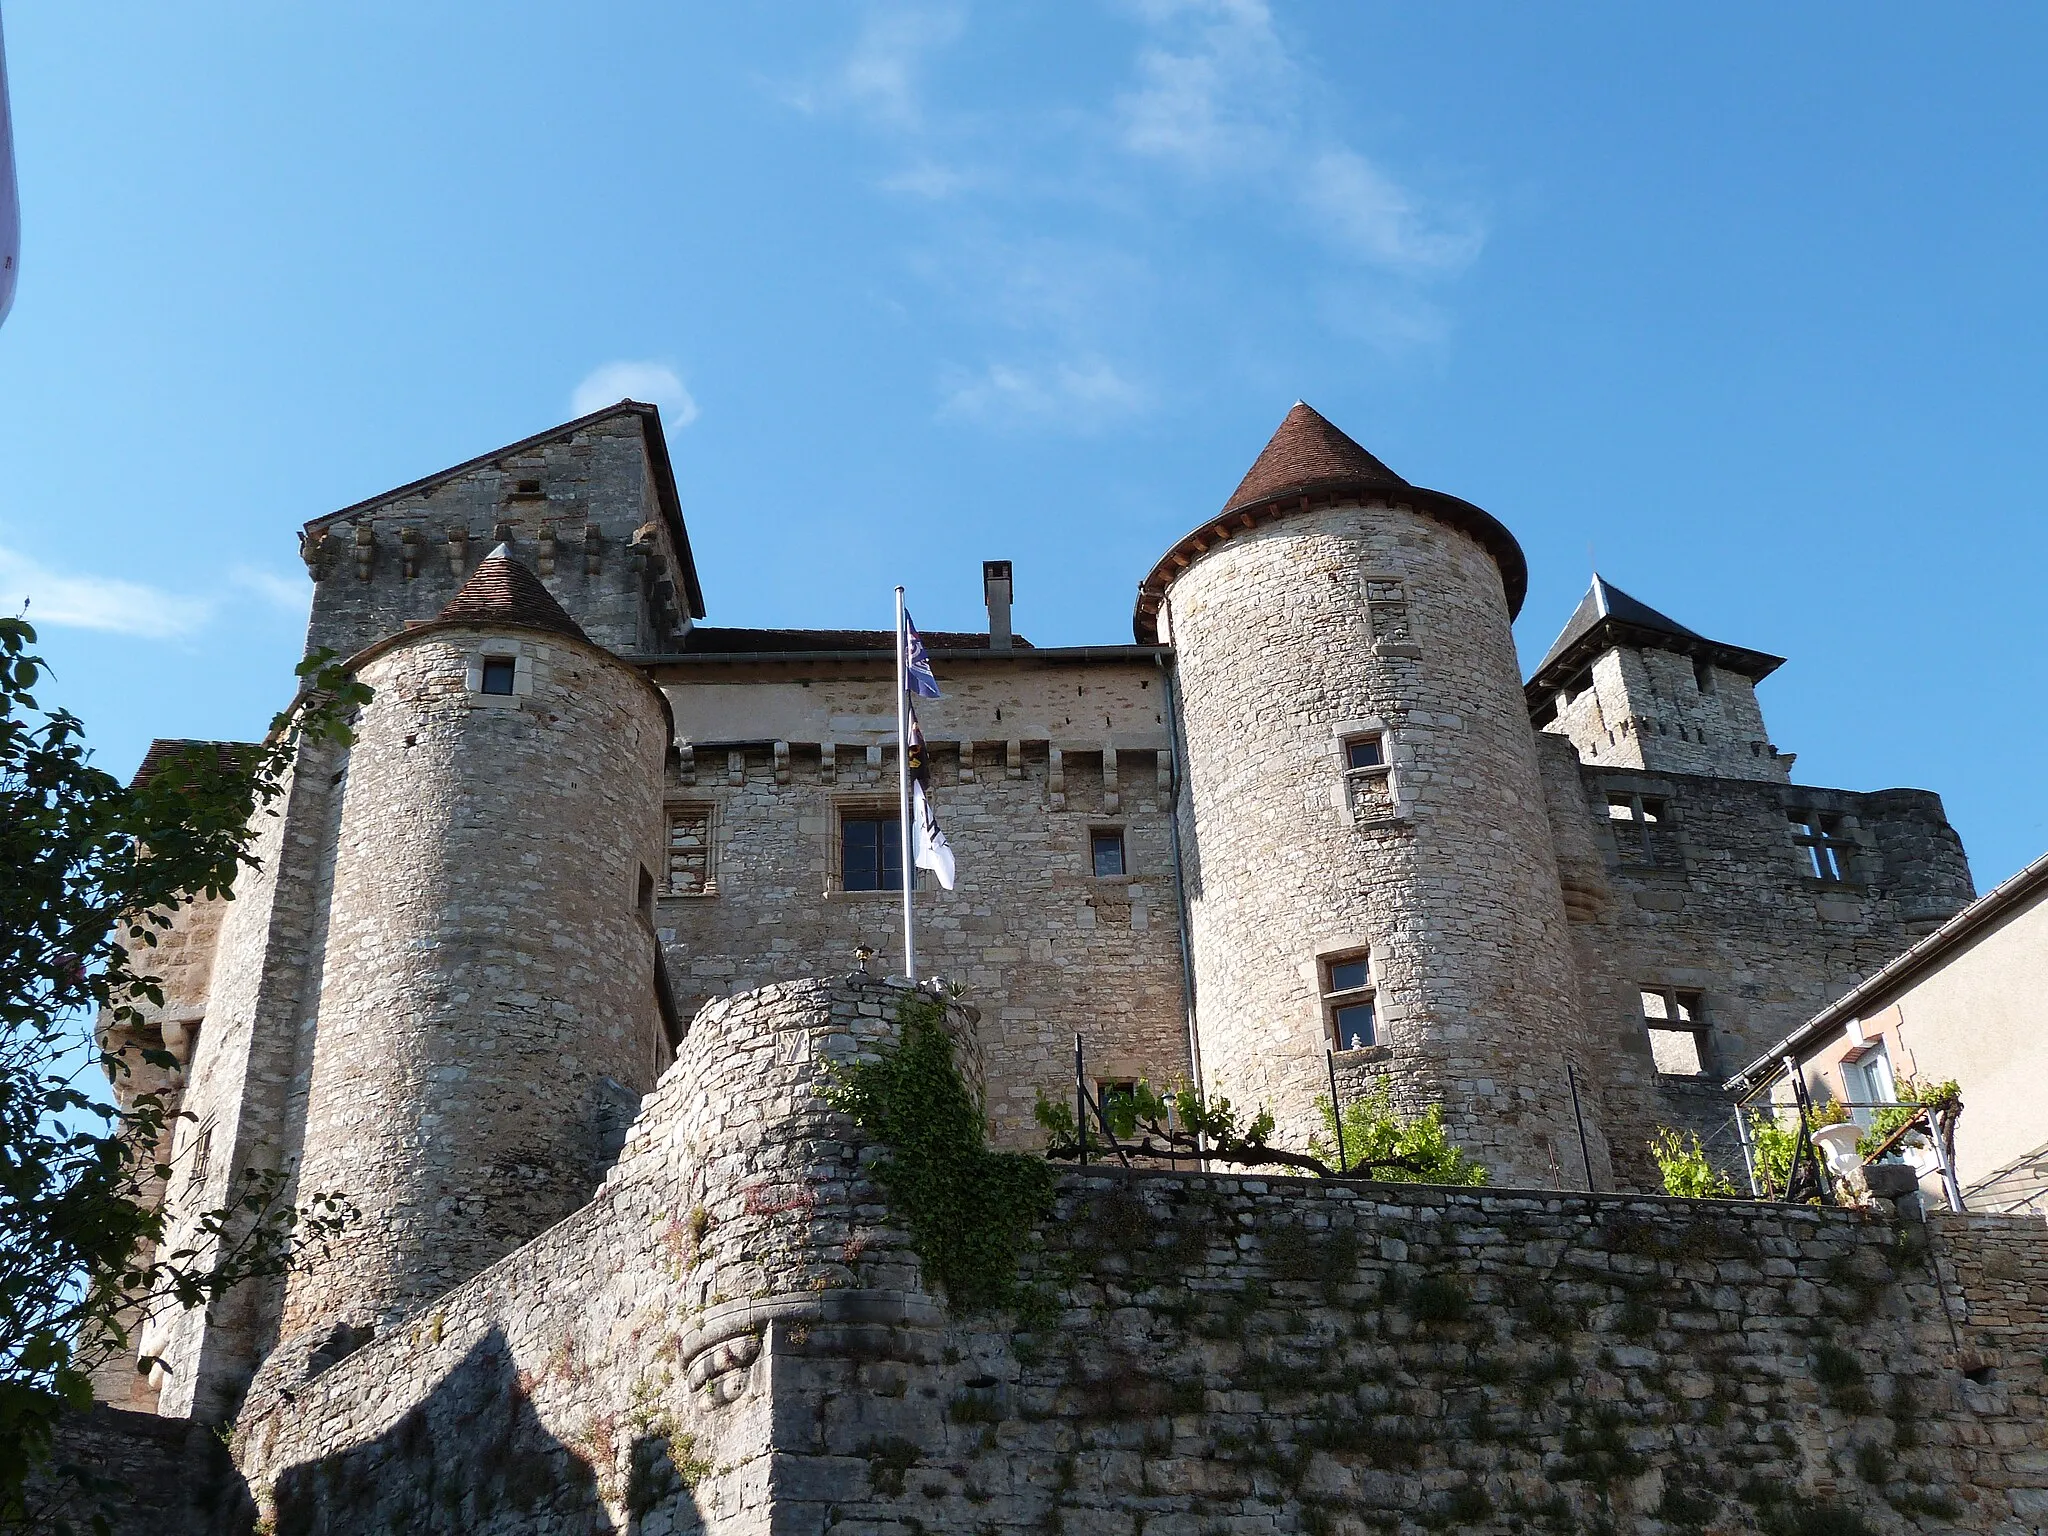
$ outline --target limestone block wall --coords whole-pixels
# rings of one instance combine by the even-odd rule
[[[1577,851],[1565,862],[1589,891],[1596,881],[1583,844],[1589,834],[1604,867],[1605,891],[1574,904],[1572,928],[1586,1014],[1588,1055],[1603,1073],[1618,1177],[1638,1188],[1656,1187],[1645,1146],[1657,1125],[1689,1127],[1719,1138],[1723,1160],[1740,1166],[1719,1082],[1910,944],[1934,913],[1953,913],[1969,898],[1968,865],[1936,797],[1920,791],[1854,792],[1723,778],[1608,770],[1586,763],[1577,775],[1580,810],[1560,767],[1552,785],[1557,836]],[[1639,992],[1646,984],[1699,990],[1710,1029],[1707,1071],[1701,1079],[1659,1078],[1649,1057]],[[1856,843],[1848,882],[1822,882],[1792,837],[1788,806],[1838,812]],[[1651,795],[1667,805],[1667,863],[1625,862],[1607,807],[1610,794]]]
[[[601,1169],[607,1132],[653,1082],[665,1056],[653,985],[655,939],[639,891],[658,863],[660,783],[668,730],[660,699],[635,671],[589,646],[534,631],[426,630],[365,662],[359,676],[374,690],[346,764],[317,999],[302,1035],[302,1087],[285,1143],[300,1150],[298,1192],[344,1191],[363,1215],[346,1240],[289,1282],[272,1369],[291,1371],[338,1327],[381,1327],[466,1278],[586,1202]],[[468,690],[477,655],[515,645],[531,691],[501,697]]]
[[[989,1059],[989,1109],[997,1140],[1012,1146],[1041,1142],[1031,1111],[1039,1091],[1071,1100],[1074,1036],[1083,1036],[1091,1077],[1171,1083],[1191,1078],[1179,929],[1163,764],[1157,751],[1118,753],[1115,783],[1105,783],[1102,753],[1061,752],[1056,773],[1049,743],[947,743],[933,750],[933,801],[958,861],[958,888],[946,893],[927,874],[916,895],[920,976],[946,976],[977,996],[996,998],[980,1031]],[[901,971],[900,902],[894,892],[849,892],[839,888],[839,819],[864,812],[895,816],[895,751],[838,746],[828,765],[819,745],[797,742],[698,751],[689,781],[670,785],[670,807],[708,815],[715,894],[663,899],[659,918],[672,980],[687,1013],[706,999],[837,966],[851,968],[857,944],[874,948],[876,973]],[[1124,833],[1127,873],[1115,878],[1093,876],[1089,834],[1106,826]]]
[[[506,540],[594,641],[622,654],[666,649],[675,623],[687,621],[679,554],[662,518],[645,433],[638,415],[623,411],[421,487],[313,524],[303,551],[315,588],[307,650],[325,647],[344,658],[414,622],[432,619],[497,543]],[[649,529],[642,547],[634,548],[636,533]]]
[[[427,1532],[819,1533],[1164,1529],[1265,1536],[1301,1531],[2029,1531],[2048,1521],[2044,1354],[2048,1349],[2048,1230],[2031,1218],[1943,1218],[1625,1197],[1099,1170],[1066,1176],[1023,1274],[1032,1301],[1023,1314],[962,1319],[923,1292],[902,1232],[861,1171],[873,1150],[814,1097],[827,1066],[890,1040],[896,992],[873,983],[794,982],[714,1003],[700,1016],[594,1203],[290,1394],[253,1395],[231,1439],[273,1536]],[[973,1019],[954,1020],[974,1074]]]
[[[1722,667],[1707,668],[1705,690],[1692,658],[1672,651],[1616,646],[1598,656],[1590,668],[1591,687],[1571,698],[1558,694],[1556,718],[1545,728],[1570,739],[1587,762],[1603,766],[1788,783],[1793,758],[1777,752],[1770,740],[1752,680]]]
[[[1168,592],[1188,767],[1184,827],[1201,1054],[1209,1090],[1272,1107],[1297,1143],[1314,1124],[1313,1098],[1327,1093],[1320,960],[1333,952],[1371,956],[1383,1045],[1338,1058],[1352,1084],[1387,1073],[1407,1101],[1444,1101],[1455,1136],[1506,1181],[1549,1186],[1581,1163],[1564,1066],[1578,1045],[1577,1001],[1559,880],[1498,569],[1473,539],[1407,510],[1352,506],[1288,516],[1217,544],[1178,577]],[[1342,742],[1360,731],[1383,731],[1392,769],[1384,804],[1354,806],[1347,795]],[[1397,641],[1372,634],[1367,584],[1384,577],[1405,583],[1406,621]],[[1604,1170],[1597,1103],[1587,1104],[1594,1165]]]

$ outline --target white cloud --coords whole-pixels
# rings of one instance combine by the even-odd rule
[[[237,565],[230,570],[228,578],[231,585],[253,595],[283,613],[302,616],[309,610],[313,591],[304,576],[294,577],[247,565]]]
[[[945,383],[944,413],[1002,426],[1050,425],[1086,431],[1139,411],[1149,402],[1147,392],[1104,359],[1088,358],[1032,368],[993,361],[979,374],[957,373]]]
[[[667,427],[685,428],[699,416],[698,406],[673,367],[658,362],[617,360],[596,367],[576,386],[571,399],[571,415],[581,416],[628,398],[656,405],[661,408]]]
[[[1323,151],[1308,167],[1303,184],[1304,200],[1309,211],[1324,220],[1330,233],[1361,256],[1391,266],[1456,272],[1477,257],[1485,237],[1475,218],[1450,214],[1438,217],[1420,206],[1417,199],[1362,155],[1342,148]]]
[[[1291,78],[1295,71],[1273,29],[1270,13],[1260,0],[1217,0],[1213,3],[1152,3],[1139,8],[1154,29],[1182,32],[1179,48],[1154,44],[1141,49],[1137,59],[1138,85],[1116,98],[1123,147],[1137,154],[1174,160],[1198,175],[1241,169],[1270,160],[1291,122]]]
[[[962,30],[963,18],[957,8],[889,4],[870,7],[854,45],[841,64],[821,82],[790,92],[787,99],[800,110],[811,112],[843,107],[855,110],[881,124],[897,128],[916,128],[924,119],[918,87],[926,56],[954,42]]]
[[[98,575],[68,575],[50,569],[19,552],[0,545],[0,608],[13,613],[26,600],[27,616],[32,623],[89,629],[150,639],[184,638],[205,625],[212,615],[213,605],[206,600],[178,596],[144,584]]]

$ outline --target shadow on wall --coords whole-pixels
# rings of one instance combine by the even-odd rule
[[[274,1536],[385,1536],[394,1531],[452,1536],[509,1536],[546,1531],[551,1536],[614,1536],[620,1531],[605,1507],[593,1454],[615,1464],[619,1444],[608,1421],[595,1421],[589,1440],[567,1445],[542,1424],[523,1386],[507,1340],[495,1328],[417,1405],[377,1440],[284,1470],[276,1481]],[[704,1530],[702,1515],[658,1434],[634,1438],[625,1465],[626,1536],[687,1535]]]

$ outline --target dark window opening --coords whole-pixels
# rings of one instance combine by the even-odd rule
[[[1135,1129],[1136,1109],[1136,1083],[1129,1078],[1097,1081],[1097,1097],[1104,1117],[1119,1136],[1132,1133]]]
[[[1384,762],[1382,739],[1377,734],[1349,739],[1345,744],[1348,769],[1367,769],[1381,766]]]
[[[1643,1018],[1657,1072],[1664,1075],[1706,1076],[1712,1068],[1701,992],[1647,983],[1639,988]]]
[[[510,696],[514,693],[515,659],[510,657],[487,656],[483,660],[481,670],[481,693]]]
[[[538,495],[541,490],[541,483],[537,480],[528,479],[516,481],[515,494],[522,495]]]
[[[1351,1050],[1377,1045],[1376,1001],[1368,956],[1361,954],[1327,957],[1322,964],[1323,997],[1328,1030],[1335,1050]]]
[[[1117,877],[1127,874],[1123,831],[1119,829],[1094,830],[1091,834],[1091,857],[1093,874],[1098,877]]]
[[[843,889],[848,891],[901,890],[904,886],[900,823],[895,816],[847,816],[841,822],[841,871]]]
[[[1629,793],[1609,793],[1609,817],[1619,856],[1623,863],[1654,866],[1677,864],[1677,844],[1672,835],[1669,804],[1664,799]]]
[[[655,895],[655,882],[652,873],[643,865],[639,869],[637,899],[637,907],[641,914],[651,923],[654,917]]]
[[[1846,882],[1852,878],[1851,854],[1855,845],[1845,826],[1844,819],[1840,814],[1807,810],[1791,810],[1787,813],[1793,829],[1795,844],[1801,848],[1809,872],[1821,880],[1833,883]]]

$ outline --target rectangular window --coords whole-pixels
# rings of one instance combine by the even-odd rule
[[[515,658],[504,656],[487,656],[482,659],[480,689],[481,693],[511,696],[514,692]]]
[[[1878,1043],[1858,1056],[1856,1060],[1843,1062],[1842,1073],[1847,1096],[1851,1103],[1866,1105],[1883,1105],[1897,1102],[1896,1085],[1885,1045]],[[1859,1125],[1869,1128],[1876,1112],[1867,1107],[1851,1110],[1852,1119]]]
[[[1329,1036],[1336,1050],[1354,1050],[1377,1044],[1376,999],[1368,957],[1363,953],[1326,957],[1322,962],[1323,1004]]]
[[[843,889],[848,891],[901,890],[904,885],[900,823],[896,816],[864,815],[847,815],[841,821],[841,872]]]
[[[1355,823],[1379,821],[1393,817],[1396,811],[1385,733],[1374,731],[1345,737],[1342,743],[1346,800]]]
[[[1620,859],[1625,864],[1656,866],[1678,864],[1676,843],[1672,835],[1668,802],[1660,798],[1618,792],[1609,794],[1609,816]]]
[[[1795,809],[1787,812],[1796,843],[1802,851],[1803,861],[1808,871],[1820,880],[1834,883],[1847,882],[1852,876],[1850,857],[1855,845],[1854,840],[1846,831],[1843,817],[1835,813]]]
[[[1124,835],[1122,829],[1099,829],[1091,832],[1091,857],[1093,874],[1098,877],[1119,877],[1127,874],[1125,854]]]
[[[1703,1076],[1711,1070],[1701,992],[1645,983],[1640,989],[1641,1007],[1657,1072],[1664,1075]]]
[[[707,806],[671,806],[667,813],[666,891],[669,896],[713,895],[717,892],[711,830],[711,808]]]

